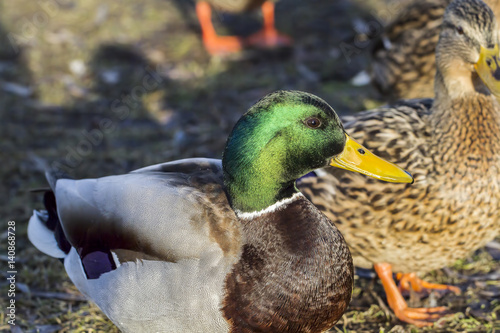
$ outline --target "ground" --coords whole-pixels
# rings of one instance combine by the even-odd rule
[[[124,172],[155,163],[196,156],[219,158],[228,133],[236,121],[247,108],[266,93],[279,89],[297,89],[312,92],[324,98],[341,114],[363,110],[383,103],[369,86],[353,87],[347,80],[368,64],[367,51],[379,31],[405,2],[377,0],[283,0],[277,4],[277,27],[295,40],[294,48],[270,52],[250,51],[231,57],[210,57],[203,49],[192,2],[185,0],[124,0],[115,2],[98,0],[17,0],[0,3],[0,150],[2,191],[0,195],[2,221],[0,262],[5,263],[2,273],[0,307],[5,310],[8,301],[7,221],[15,221],[16,326],[9,327],[5,311],[0,312],[0,331],[27,332],[117,332],[116,328],[95,306],[85,301],[69,280],[59,261],[41,254],[26,239],[26,226],[33,209],[42,207],[40,193],[33,190],[47,187],[43,173],[44,163],[61,168],[73,177],[95,177]],[[462,295],[433,295],[422,300],[412,299],[413,305],[428,306],[436,302],[450,307],[456,314],[444,319],[432,329],[419,329],[399,322],[388,312],[383,291],[377,279],[357,278],[352,302],[345,316],[331,331],[338,332],[492,332],[500,330],[499,251],[497,242],[449,268],[429,274],[427,280],[457,284],[464,291]],[[231,15],[216,13],[213,18],[220,32],[246,35],[257,30],[260,24],[259,14]]]

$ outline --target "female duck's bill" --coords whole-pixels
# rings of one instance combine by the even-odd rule
[[[493,95],[500,97],[500,73],[499,56],[499,52],[498,43],[494,47],[490,48],[486,48],[481,46],[480,52],[480,56],[478,61],[475,65],[476,70],[481,79],[485,84]]]
[[[376,156],[367,149],[346,134],[346,143],[343,152],[332,159],[329,165],[336,167],[360,173],[384,181],[396,183],[413,183],[414,180],[411,174],[398,166],[381,158]]]

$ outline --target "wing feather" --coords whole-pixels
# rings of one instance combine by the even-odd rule
[[[57,181],[55,192],[58,208],[58,212],[66,237],[82,256],[93,251],[105,251],[119,249],[133,251],[172,262],[188,258],[199,258],[208,247],[216,243],[223,249],[237,251],[239,238],[239,224],[234,213],[230,208],[222,184],[222,169],[220,160],[198,159],[190,159],[161,164],[137,170],[128,174],[92,179],[75,180],[61,179]]]

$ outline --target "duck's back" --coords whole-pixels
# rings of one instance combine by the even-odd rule
[[[385,29],[383,34],[377,40],[372,52],[372,80],[374,84],[383,95],[392,100],[430,97],[434,97],[434,78],[436,70],[435,59],[435,50],[439,37],[439,33],[445,8],[452,0],[418,0],[413,2],[401,12],[397,18]]]
[[[203,252],[211,227],[216,223],[206,218],[228,217],[228,224],[238,226],[236,216],[229,207],[222,185],[222,174],[220,161],[207,159],[190,159],[156,165],[134,171],[128,174],[83,180],[59,179],[54,190],[58,213],[68,241],[75,247],[83,249],[82,255],[100,248],[120,248],[139,252],[165,260],[199,257]],[[200,226],[188,225],[187,221],[200,221]],[[176,238],[184,238],[183,242],[177,242]],[[91,245],[87,240],[93,240]]]

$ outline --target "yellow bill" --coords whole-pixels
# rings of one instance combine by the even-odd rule
[[[398,183],[413,183],[414,180],[411,174],[398,166],[381,158],[376,156],[364,147],[355,141],[346,134],[346,144],[343,152],[332,159],[329,165],[336,167],[360,173],[384,181]]]
[[[498,44],[493,48],[484,48],[482,45],[480,51],[480,56],[479,61],[475,64],[475,68],[477,72],[481,79],[488,88],[493,95],[500,97],[500,77],[499,54],[499,49]]]

